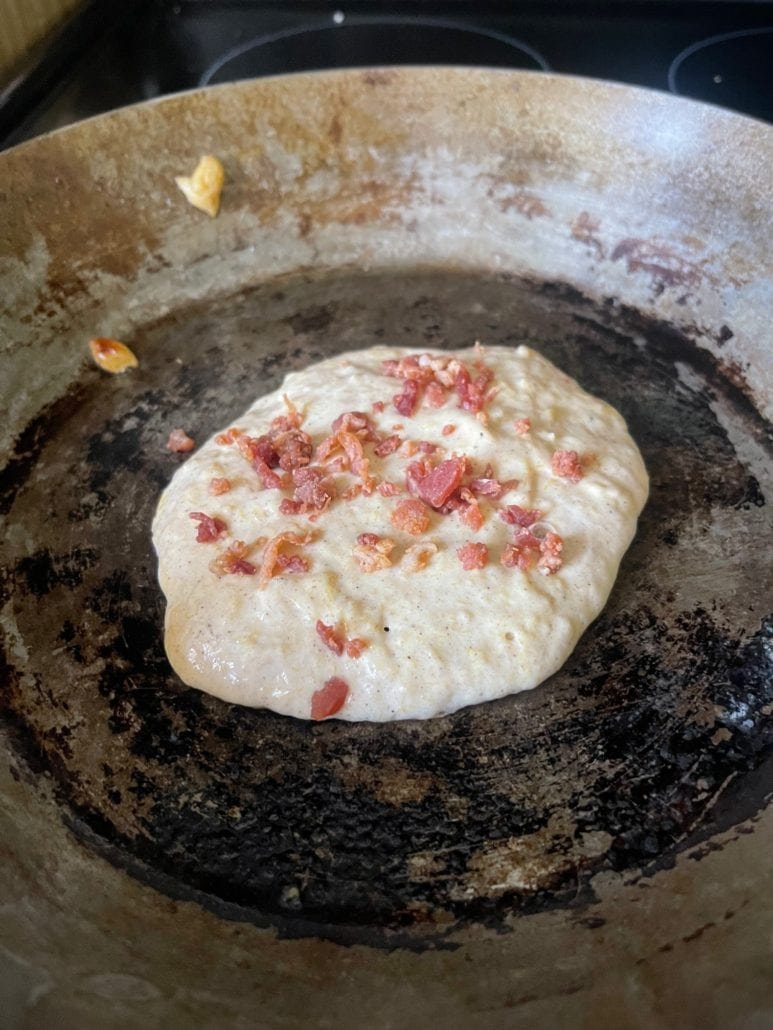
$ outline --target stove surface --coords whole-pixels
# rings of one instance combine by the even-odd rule
[[[211,83],[311,69],[393,64],[455,64],[521,68],[596,77],[654,88],[724,106],[767,121],[773,121],[773,3],[727,2],[589,2],[460,3],[394,2],[311,3],[298,0],[280,5],[232,0],[140,0],[124,7],[104,0],[91,0],[62,32],[41,49],[0,96],[0,145],[6,146],[112,108]]]

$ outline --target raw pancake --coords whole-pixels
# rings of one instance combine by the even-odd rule
[[[476,361],[493,371],[483,412],[459,406],[467,394],[451,384],[441,407],[428,404],[442,398],[425,394],[413,415],[401,415],[392,400],[404,390],[404,380],[386,375],[382,364],[423,352],[385,346],[341,355],[288,375],[280,390],[262,397],[234,425],[253,438],[268,433],[272,418],[288,414],[286,396],[303,416],[302,429],[316,446],[331,435],[331,423],[344,412],[365,412],[380,436],[362,445],[375,483],[396,483],[402,492],[386,497],[378,490],[346,500],[344,490],[363,483],[350,467],[330,475],[337,497],[320,513],[282,514],[279,503],[294,496],[288,473],[286,487],[269,489],[236,444],[210,439],[177,472],[161,497],[152,529],[159,560],[159,581],[168,601],[164,639],[170,662],[185,683],[229,701],[309,719],[313,694],[334,676],[350,688],[337,718],[368,721],[427,718],[535,687],[565,663],[581,634],[604,606],[647,496],[649,478],[623,419],[612,407],[584,391],[543,357],[527,347],[443,352],[441,362],[457,358],[476,376]],[[429,528],[414,536],[390,521],[397,504],[412,497],[406,489],[406,468],[427,454],[406,455],[406,441],[428,441],[440,446],[429,458],[433,466],[461,455],[469,459],[465,483],[486,473],[507,491],[497,499],[475,484],[484,525],[475,531],[458,510],[446,513],[428,507]],[[260,570],[267,546],[260,541],[292,530],[309,543],[282,547],[282,553],[307,559],[308,571],[268,567],[275,574],[261,586]],[[363,572],[354,552],[360,534],[375,534],[394,542],[389,567]],[[212,563],[234,540],[257,543],[242,567],[257,574],[215,574]],[[531,549],[512,552],[517,535],[527,531],[500,514],[510,504],[542,513],[533,530]],[[533,540],[552,532],[562,539],[561,566],[552,573]],[[368,646],[356,657],[337,653],[322,639],[317,622],[333,628],[340,644],[356,637]],[[193,511],[219,519],[225,526],[211,542],[197,543]],[[470,542],[487,545],[488,564],[465,570],[457,550]],[[425,568],[411,571],[406,549],[418,543],[435,544]],[[398,434],[402,447],[381,459],[373,453],[379,439]],[[500,563],[510,543],[512,554],[534,564],[527,571]],[[228,479],[231,490],[213,495],[212,479]],[[344,452],[333,447],[332,460]]]

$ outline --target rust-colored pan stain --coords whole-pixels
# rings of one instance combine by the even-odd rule
[[[438,946],[453,928],[475,919],[502,928],[508,915],[591,901],[590,874],[600,869],[653,869],[672,862],[679,850],[762,805],[773,774],[773,644],[757,541],[767,526],[765,498],[731,431],[762,440],[766,429],[745,397],[706,356],[672,330],[615,304],[593,304],[571,289],[495,275],[416,270],[286,277],[212,305],[191,305],[137,333],[140,368],[116,380],[85,364],[71,401],[61,401],[21,449],[9,494],[3,591],[14,594],[13,619],[27,647],[23,655],[7,635],[3,713],[28,757],[51,774],[76,831],[118,863],[176,897],[195,897],[219,911],[295,934],[318,932],[336,939]],[[335,351],[384,341],[432,348],[465,346],[477,338],[492,344],[530,343],[624,413],[648,464],[653,490],[609,604],[562,670],[538,690],[427,722],[382,725],[313,724],[228,705],[182,686],[168,667],[162,644],[163,607],[150,540],[150,522],[159,492],[182,459],[164,448],[170,429],[180,425],[200,442],[279,382],[285,371]]]

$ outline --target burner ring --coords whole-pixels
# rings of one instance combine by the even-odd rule
[[[407,40],[404,34],[431,29],[432,35],[427,41],[437,41],[441,33],[456,44],[467,38],[480,44],[486,44],[492,53],[496,53],[493,66],[514,67],[527,67],[546,72],[551,70],[549,64],[540,53],[528,44],[504,33],[481,29],[459,21],[436,18],[406,18],[394,16],[359,16],[342,19],[341,12],[336,12],[330,20],[311,22],[301,26],[255,37],[231,48],[210,65],[200,77],[198,86],[251,76],[220,74],[227,66],[254,51],[315,36],[319,39],[321,33],[350,33],[352,29],[360,33],[386,26],[392,33],[392,43],[399,39],[393,30],[401,30],[403,42],[416,42]],[[288,71],[314,70],[324,67],[347,67],[398,63],[421,64],[458,64],[485,65],[486,61],[477,60],[474,53],[471,60],[445,61],[436,59],[380,60],[371,58],[351,63],[347,61],[318,65],[313,60],[310,65],[303,60],[283,70]],[[502,60],[510,50],[514,55],[518,52],[530,62],[526,65]],[[261,74],[277,73],[273,70],[256,73]]]

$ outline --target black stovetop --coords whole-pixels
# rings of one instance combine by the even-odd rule
[[[112,108],[209,83],[309,69],[386,64],[459,64],[522,68],[581,75],[646,86],[714,103],[773,122],[773,3],[642,0],[599,3],[588,0],[472,4],[449,0],[443,3],[405,0],[390,2],[312,3],[300,0],[278,4],[231,0],[139,0],[121,6],[110,0],[91,0],[59,34],[40,47],[0,97],[0,147]]]

